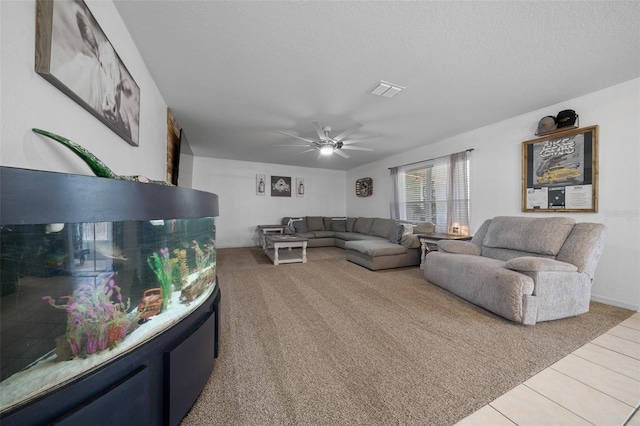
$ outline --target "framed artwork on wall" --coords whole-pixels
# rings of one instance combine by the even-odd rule
[[[522,143],[522,212],[598,212],[598,125],[556,133]]]
[[[266,176],[263,174],[257,174],[256,177],[256,195],[260,196],[264,196],[266,193]]]
[[[140,89],[88,8],[82,0],[36,0],[36,26],[35,71],[96,117],[132,146],[139,146],[140,96]]]
[[[291,181],[292,183],[291,177],[271,176],[271,196],[276,197],[291,197]]]
[[[305,190],[304,178],[302,178],[298,177],[297,179],[296,177],[296,186],[295,190],[296,192],[296,196],[299,198],[304,198]]]

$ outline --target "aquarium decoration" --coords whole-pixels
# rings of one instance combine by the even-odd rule
[[[152,288],[144,291],[142,299],[137,309],[139,314],[139,323],[143,323],[147,321],[150,317],[154,316],[160,313],[162,308],[163,302],[163,292],[161,288]]]
[[[191,302],[199,296],[214,282],[215,278],[215,273],[213,269],[214,268],[210,268],[200,275],[199,275],[197,279],[187,287],[183,288],[179,298],[180,301],[186,305],[189,306]]]
[[[56,354],[60,360],[68,360],[78,356],[90,355],[112,347],[126,338],[132,324],[132,316],[128,315],[129,301],[125,306],[120,288],[115,283],[114,277],[116,273],[112,273],[97,283],[81,283],[71,296],[59,297],[67,302],[59,305],[50,295],[42,297],[53,307],[67,311],[67,329],[65,336],[57,338]],[[116,301],[111,300],[115,297]]]
[[[68,148],[83,160],[91,169],[96,176],[113,179],[139,182],[146,183],[153,183],[166,186],[175,186],[170,183],[159,180],[152,180],[140,175],[127,176],[125,175],[117,175],[99,159],[97,157],[80,145],[64,137],[41,129],[33,128],[32,131],[39,134],[46,136],[58,142]]]

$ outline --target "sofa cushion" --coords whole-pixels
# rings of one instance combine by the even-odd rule
[[[308,231],[325,231],[324,222],[322,217],[320,216],[308,216],[307,215],[306,220]]]
[[[519,257],[511,259],[506,262],[505,267],[512,270],[526,272],[552,271],[561,272],[577,272],[578,268],[572,264],[551,259],[528,256],[523,257]]]
[[[384,241],[388,241],[388,239],[375,236],[371,235],[363,234],[352,232],[334,232],[334,238],[341,239],[347,241],[358,241],[365,240]]]
[[[302,232],[300,233],[296,233],[296,237],[309,239],[310,240],[315,239],[316,237],[314,232]]]
[[[420,241],[417,235],[415,234],[403,234],[402,238],[401,239],[401,245],[407,248],[418,248],[421,246]]]
[[[349,232],[354,232],[353,229],[354,226],[357,219],[358,218],[347,218],[346,225],[346,231]]]
[[[399,222],[394,222],[389,235],[389,241],[392,243],[396,244],[400,244],[401,239],[405,229],[404,224],[403,224]]]
[[[507,217],[503,216],[492,218],[483,242],[484,247],[509,249],[552,256],[557,255],[576,222],[572,219],[565,217],[537,218],[522,217]]]
[[[359,252],[372,257],[381,256],[385,256],[402,255],[407,253],[407,249],[401,245],[395,244],[388,241],[376,240],[367,240],[365,241],[348,241],[345,245],[345,249]]]
[[[323,217],[324,227],[325,230],[331,230],[332,228],[331,221],[332,223],[332,218],[330,217]]]
[[[388,239],[392,228],[394,223],[393,219],[374,218],[373,222],[369,231],[369,234],[381,237]]]
[[[446,253],[463,254],[475,255],[477,256],[481,255],[481,247],[468,241],[450,240],[439,240],[437,244],[439,251],[448,252]]]
[[[374,220],[374,218],[372,218],[358,217],[353,227],[353,232],[364,234],[369,234],[372,225]]]
[[[331,230],[335,232],[346,232],[346,223],[347,223],[346,219],[333,219],[331,222]]]
[[[314,234],[316,238],[330,238],[334,237],[334,232],[332,231],[313,231],[312,233]]]
[[[308,228],[305,220],[294,220],[293,222],[293,226],[295,230],[296,233],[304,233],[308,232]]]

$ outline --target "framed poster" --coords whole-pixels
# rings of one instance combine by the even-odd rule
[[[36,26],[35,71],[96,117],[127,142],[135,147],[139,145],[140,98],[140,89],[88,8],[82,0],[63,1],[59,0],[36,0]]]
[[[598,212],[598,125],[556,133],[522,143],[522,212]]]
[[[291,197],[291,177],[271,176],[271,196],[273,197],[277,196],[278,197]]]

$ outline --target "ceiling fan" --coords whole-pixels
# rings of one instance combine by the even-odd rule
[[[354,140],[345,140],[345,138],[363,126],[363,124],[358,122],[353,126],[344,131],[338,135],[333,137],[330,135],[331,127],[322,127],[318,121],[313,121],[314,128],[319,138],[318,140],[309,139],[281,131],[277,132],[306,142],[306,145],[274,145],[276,146],[299,147],[305,147],[310,148],[300,153],[319,151],[319,157],[323,155],[330,155],[334,153],[344,158],[350,158],[350,156],[342,150],[350,150],[373,151],[373,149],[352,146],[350,145],[359,142]]]

